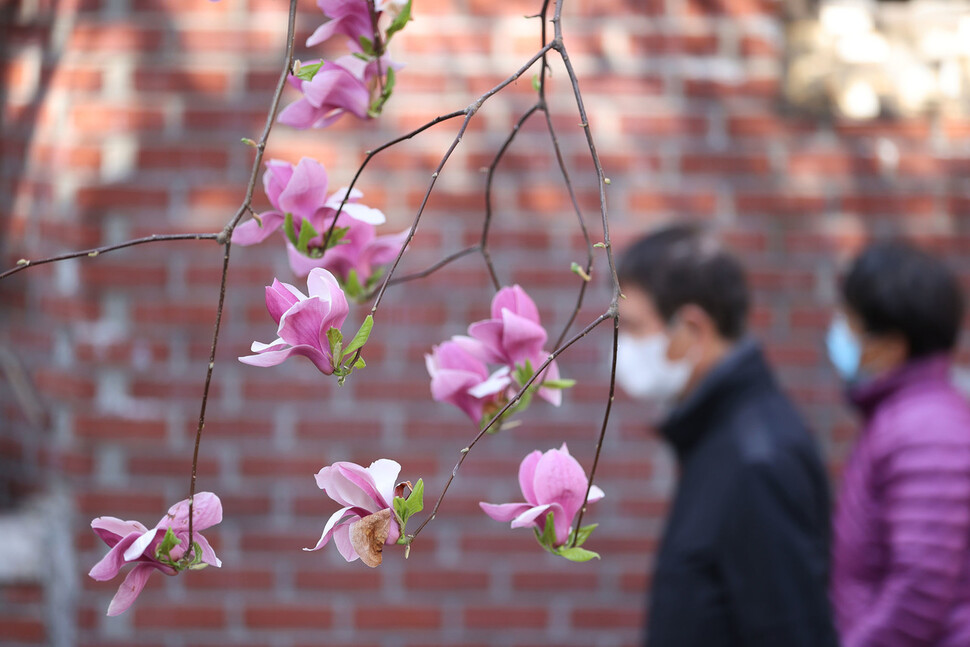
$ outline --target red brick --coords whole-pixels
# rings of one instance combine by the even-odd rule
[[[625,609],[605,608],[587,608],[573,610],[571,621],[572,626],[578,629],[605,629],[616,630],[622,628],[638,628],[644,623],[645,615],[643,610],[638,608]]]
[[[440,627],[442,622],[442,610],[432,606],[383,606],[377,607],[357,607],[354,611],[354,626],[362,630],[383,630],[392,631],[399,630],[436,629]]]
[[[154,604],[150,607],[142,606],[134,608],[134,626],[139,629],[170,629],[175,621],[182,630],[193,628],[206,629],[216,629],[224,627],[226,623],[226,616],[223,607],[207,606],[199,604],[182,606]]]
[[[30,642],[39,644],[46,639],[47,634],[43,621],[38,619],[31,619],[9,615],[0,616],[0,639],[17,643],[24,642]]]
[[[464,625],[473,629],[501,629],[518,628],[541,629],[547,626],[549,620],[547,607],[507,606],[477,606],[465,610],[463,617]]]
[[[254,607],[248,607],[245,611],[245,625],[253,629],[326,629],[332,626],[332,612],[328,608],[317,605],[312,606],[291,603],[286,605],[268,605],[264,604]]]
[[[161,441],[165,438],[167,425],[166,421],[161,419],[146,420],[142,419],[129,419],[105,416],[99,416],[79,415],[75,420],[74,428],[75,432],[79,437],[93,440],[148,440]]]

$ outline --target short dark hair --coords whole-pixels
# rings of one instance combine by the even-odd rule
[[[728,339],[738,339],[745,331],[750,300],[744,272],[740,262],[719,243],[706,229],[693,225],[672,225],[649,234],[635,242],[623,255],[619,264],[618,273],[622,282],[634,285],[649,295],[663,318],[668,321],[685,304],[695,304],[705,311],[715,323],[719,334]]]
[[[964,305],[959,284],[954,274],[941,260],[906,242],[897,240],[874,243],[864,249],[852,264],[842,283],[842,296],[846,305],[859,316],[866,331],[875,334],[898,333],[907,340],[910,359],[950,350],[954,348],[960,331]]]

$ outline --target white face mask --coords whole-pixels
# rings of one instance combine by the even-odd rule
[[[693,365],[687,360],[673,361],[667,360],[667,349],[669,345],[669,339],[665,334],[660,333],[641,338],[621,333],[618,338],[616,379],[621,388],[632,397],[648,401],[666,409],[684,392],[693,370]]]

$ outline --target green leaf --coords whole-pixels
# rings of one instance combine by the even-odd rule
[[[284,232],[289,241],[295,246],[297,245],[297,236],[295,230],[294,222],[292,213],[286,213],[284,221]]]
[[[591,279],[590,275],[588,274],[580,264],[576,262],[571,262],[571,271],[576,274],[580,276],[584,281],[589,282]]]
[[[412,0],[408,0],[408,1],[395,18],[387,29],[384,41],[389,42],[393,35],[403,29],[411,18]]]
[[[354,337],[344,350],[340,360],[350,355],[363,346],[368,339],[373,327],[373,316],[368,314],[364,321]]]
[[[298,251],[308,256],[308,243],[319,234],[316,231],[308,220],[304,219],[301,224],[299,238],[296,245]]]
[[[393,502],[393,507],[395,514],[403,528],[406,523],[409,516],[407,502],[403,497],[394,497]]]
[[[348,244],[350,241],[343,240],[350,229],[350,227],[334,227],[329,238],[326,242],[326,248],[329,249],[340,244]]]
[[[551,550],[555,542],[554,514],[551,510],[546,516],[544,528],[539,538],[539,542],[545,547]]]
[[[299,78],[306,81],[311,81],[325,62],[321,60],[319,63],[304,65],[301,64],[295,75]]]
[[[171,528],[167,528],[162,541],[156,549],[156,557],[160,559],[164,557],[168,562],[172,562],[170,554],[172,549],[180,544],[181,542],[174,533]]]
[[[351,269],[343,283],[343,287],[346,295],[354,300],[358,300],[364,295],[364,289],[361,287],[356,269]]]
[[[352,367],[355,369],[361,369],[366,367],[366,364],[362,357],[359,357]]]
[[[598,527],[598,523],[585,526],[581,527],[576,534],[576,546],[582,546],[589,537],[593,531]]]
[[[326,333],[330,346],[334,367],[338,366],[342,357],[341,343],[342,341],[342,334],[338,328],[330,327]]]
[[[410,515],[415,514],[423,510],[423,500],[424,488],[423,479],[419,479],[415,484],[406,502],[407,507]]]
[[[364,54],[372,58],[375,56],[372,40],[362,35],[359,37],[359,41]]]
[[[540,90],[541,86],[540,78],[539,74],[534,74],[532,78],[532,86],[534,90],[538,92]]]
[[[554,380],[546,380],[542,383],[542,387],[556,389],[565,389],[573,387],[576,383],[576,380],[572,379],[558,379]]]
[[[600,558],[599,554],[580,547],[571,547],[567,548],[561,548],[555,553],[573,562],[586,562],[591,560]]]
[[[374,100],[368,111],[368,116],[372,117],[376,117],[380,115],[384,106],[392,94],[396,81],[396,76],[393,68],[388,67],[382,93],[378,98]]]

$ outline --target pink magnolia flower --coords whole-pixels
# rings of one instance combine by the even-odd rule
[[[201,532],[222,521],[222,505],[218,497],[209,491],[194,495],[193,516],[193,533],[191,541],[188,536],[188,520],[189,500],[185,499],[171,507],[166,515],[150,530],[137,521],[126,521],[113,517],[97,517],[91,524],[93,530],[111,549],[88,573],[95,581],[108,581],[117,576],[122,566],[129,562],[135,565],[120,586],[107,611],[108,616],[118,615],[129,608],[143,589],[150,575],[156,570],[170,576],[179,573],[178,563],[192,543],[198,545],[201,554],[192,556],[198,562],[186,566],[199,568],[198,564],[220,567],[221,562]],[[158,552],[168,529],[172,530],[178,542],[169,552],[167,558]]]
[[[584,470],[570,454],[565,442],[559,450],[551,449],[544,453],[537,450],[527,455],[520,465],[518,477],[521,490],[527,502],[521,503],[493,504],[482,502],[478,504],[486,514],[495,520],[505,522],[511,521],[511,528],[536,526],[540,532],[544,531],[547,515],[552,512],[555,534],[555,546],[562,546],[568,541],[573,519],[582,506],[588,483]],[[588,502],[592,503],[602,498],[605,493],[595,484],[590,490]]]
[[[273,285],[266,287],[266,305],[269,312],[278,325],[278,339],[268,344],[253,342],[251,350],[256,354],[237,358],[243,363],[262,367],[278,365],[294,354],[306,357],[323,373],[329,375],[333,373],[335,368],[327,332],[331,328],[341,328],[349,312],[349,307],[345,296],[333,275],[324,269],[314,268],[309,273],[307,280],[308,296],[292,285],[274,280]]]
[[[491,318],[469,325],[469,336],[481,343],[479,355],[486,362],[506,364],[511,370],[529,363],[536,370],[545,360],[549,353],[542,349],[547,339],[547,333],[541,324],[538,309],[533,301],[519,285],[502,288],[493,298],[491,306]],[[556,406],[561,405],[562,395],[561,389],[539,388],[538,395]],[[547,380],[558,380],[560,376],[558,365],[553,360],[540,377],[539,382]]]
[[[344,506],[330,517],[318,542],[314,547],[304,549],[308,551],[319,550],[333,538],[339,552],[348,563],[359,558],[368,566],[375,567],[381,563],[383,546],[396,543],[400,537],[400,529],[392,511],[396,482],[401,466],[393,460],[379,459],[366,468],[350,462],[337,462],[320,470],[315,476],[318,487],[322,489],[335,501]]]
[[[508,367],[503,367],[489,376],[487,365],[468,349],[474,347],[475,341],[467,338],[455,338],[432,348],[432,353],[425,355],[426,367],[431,377],[431,392],[434,400],[449,402],[461,410],[476,423],[480,422],[487,405],[495,403],[511,383]]]
[[[374,29],[367,0],[318,0],[317,5],[329,20],[315,30],[305,43],[310,48],[325,41],[338,33],[348,36],[354,43],[359,43],[361,35],[369,40],[374,41]]]

